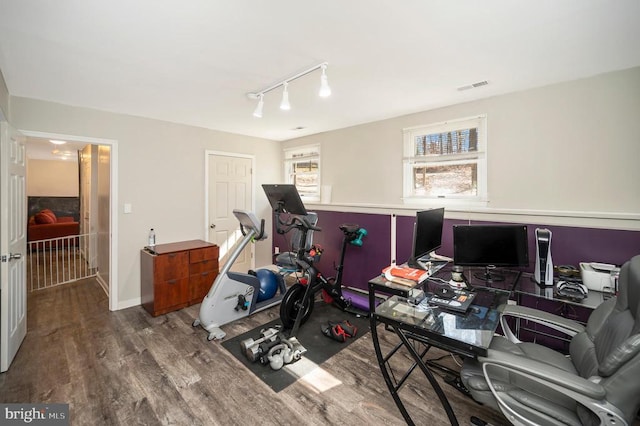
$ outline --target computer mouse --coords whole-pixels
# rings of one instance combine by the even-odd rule
[[[455,297],[455,291],[452,289],[445,287],[441,287],[437,289],[436,288],[435,294],[439,297],[449,299]]]
[[[472,306],[469,308],[470,312],[475,313],[476,313],[476,314],[481,312],[481,309],[479,307],[475,306]]]

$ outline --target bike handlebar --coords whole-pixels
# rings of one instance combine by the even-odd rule
[[[294,228],[302,228],[308,230],[321,231],[321,228],[313,225],[303,216],[296,215],[292,215],[289,221],[286,222],[282,221],[280,214],[278,214],[277,217],[278,224],[285,228],[278,227],[278,233],[283,234],[288,232]]]

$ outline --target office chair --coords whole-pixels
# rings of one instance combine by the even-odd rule
[[[314,230],[310,230],[307,232],[306,241],[303,241],[304,233],[300,228],[295,228],[292,230],[291,243],[291,251],[277,254],[275,259],[275,263],[283,273],[287,274],[301,271],[296,262],[298,249],[302,248],[308,250],[312,247]],[[308,212],[305,218],[312,226],[316,226],[318,221],[317,213],[313,212]]]
[[[619,293],[598,306],[591,314],[585,327],[575,321],[526,307],[506,305],[500,319],[506,337],[496,336],[492,341],[486,357],[465,360],[461,373],[462,380],[475,400],[499,410],[515,425],[624,425],[632,423],[640,406],[640,254],[624,264],[619,274]],[[520,342],[509,329],[507,320],[510,316],[540,323],[571,336],[569,357],[535,343]]]

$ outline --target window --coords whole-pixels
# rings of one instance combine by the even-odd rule
[[[303,200],[310,201],[320,201],[320,149],[319,145],[310,146],[300,147],[285,150],[284,155],[285,179],[287,183],[295,185]]]
[[[464,119],[429,125],[404,129],[404,187],[403,194],[405,203],[413,203],[435,199],[441,200],[486,201],[486,115],[473,118]]]

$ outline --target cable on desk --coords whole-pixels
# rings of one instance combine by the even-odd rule
[[[426,279],[433,282],[436,282],[445,284],[449,284],[449,281],[436,277],[430,277]]]

